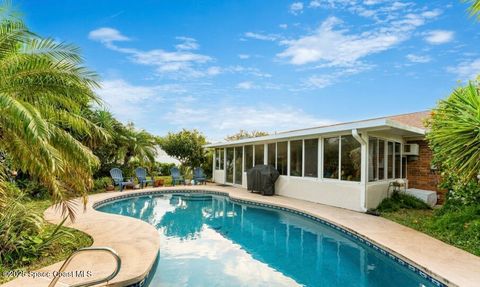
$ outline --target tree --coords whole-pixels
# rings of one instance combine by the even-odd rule
[[[471,5],[468,9],[469,13],[473,16],[480,17],[480,0],[463,0],[463,2],[467,2],[472,4]]]
[[[148,162],[153,163],[155,160],[157,143],[155,137],[150,134],[144,130],[137,130],[131,122],[126,126],[126,130],[124,136],[126,140],[120,151],[123,155],[123,165],[127,166],[129,162],[133,159],[137,161],[142,164]]]
[[[270,135],[266,132],[262,131],[258,131],[254,130],[250,131],[251,132],[241,129],[238,133],[231,135],[228,136],[224,139],[227,141],[232,141],[249,138],[253,138],[258,137]]]
[[[101,165],[96,173],[97,176],[107,176],[111,167],[121,166],[128,171],[134,171],[130,168],[132,164],[153,166],[155,160],[157,145],[156,138],[145,130],[139,130],[131,123],[125,125],[118,121],[114,117],[109,111],[99,109],[90,112],[89,115],[90,120],[107,131],[111,136],[107,139],[95,139],[89,138],[85,140],[91,147],[94,153],[100,160]]]
[[[173,157],[179,160],[183,166],[187,166],[192,168],[197,167],[201,165],[206,161],[206,156],[205,151],[203,146],[207,143],[205,138],[199,131],[195,130],[190,131],[190,130],[183,129],[183,130],[177,133],[168,133],[168,135],[158,140],[160,146],[168,155]]]
[[[480,198],[480,186],[476,185],[478,176],[480,175],[480,95],[478,83],[470,82],[467,86],[458,88],[447,98],[439,102],[438,106],[432,112],[432,116],[428,123],[429,131],[427,135],[434,156],[432,161],[435,165],[439,166],[443,173],[443,181],[449,185],[446,188],[462,193],[470,199],[475,199]]]
[[[36,178],[51,191],[53,200],[63,203],[63,211],[68,213],[72,219],[75,213],[68,201],[72,196],[85,195],[92,183],[92,171],[100,163],[90,149],[76,138],[88,135],[99,137],[106,136],[103,130],[83,116],[83,112],[94,102],[101,102],[92,89],[99,87],[95,74],[85,68],[78,49],[74,46],[39,37],[32,33],[19,18],[3,5],[0,9],[0,151],[7,154],[17,168]]]

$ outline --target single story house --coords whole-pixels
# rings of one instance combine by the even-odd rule
[[[362,212],[375,207],[389,194],[390,183],[398,179],[404,179],[409,188],[413,188],[437,191],[439,177],[434,166],[430,164],[432,155],[425,138],[426,129],[423,122],[431,115],[429,111],[419,112],[296,130],[278,133],[266,136],[212,144],[206,146],[214,149],[213,172],[213,182],[237,186],[246,188],[246,171],[258,164],[268,164],[276,167],[280,174],[275,186],[276,193],[283,196],[340,207]]]

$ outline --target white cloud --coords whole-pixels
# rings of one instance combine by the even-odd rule
[[[453,31],[441,30],[432,30],[434,31],[430,31],[425,34],[425,39],[428,43],[436,45],[443,44],[447,43],[452,41],[454,37],[454,33]]]
[[[321,6],[321,4],[319,0],[314,0],[310,2],[309,5],[310,8],[317,8]]]
[[[156,85],[152,86],[140,85],[134,85],[122,79],[112,79],[110,80],[106,80],[101,83],[101,88],[97,89],[96,92],[102,99],[108,109],[112,111],[121,121],[127,121],[136,119],[144,114],[146,108],[151,107],[156,103],[163,102],[167,95],[186,93],[185,89],[178,85]]]
[[[88,37],[92,40],[99,41],[103,43],[111,43],[117,41],[129,41],[130,39],[126,36],[122,35],[118,30],[112,28],[106,27],[102,27],[104,28],[100,28],[90,31]]]
[[[354,33],[345,28],[336,28],[344,22],[333,16],[328,18],[311,34],[292,40],[284,40],[279,43],[288,47],[285,50],[277,54],[278,57],[287,59],[291,64],[297,65],[301,65],[319,62],[326,63],[332,66],[350,66],[355,64],[364,57],[390,49],[411,37],[412,31],[425,24],[427,17],[420,14],[409,13],[399,18],[393,20],[381,26],[358,33]]]
[[[133,48],[126,48],[117,46],[115,42],[120,41],[127,41],[129,38],[123,35],[117,30],[109,28],[101,28],[90,32],[89,37],[92,40],[101,42],[108,48],[115,51],[129,55],[129,59],[135,63],[148,66],[153,66],[158,75],[168,75],[177,78],[195,78],[216,75],[220,73],[219,67],[205,67],[205,65],[213,61],[212,57],[191,51],[198,49],[199,45],[195,39],[187,37],[177,37],[177,39],[183,42],[175,46],[177,50],[171,51],[167,51],[163,49],[156,49],[145,51]]]
[[[459,80],[473,80],[477,78],[480,74],[480,58],[477,59],[469,61],[465,61],[454,67],[448,67],[446,71],[456,74]]]
[[[209,139],[215,141],[222,140],[226,135],[234,133],[241,129],[250,130],[262,130],[270,132],[325,125],[334,123],[334,121],[326,119],[321,119],[313,116],[300,109],[293,108],[289,106],[275,106],[270,103],[264,105],[260,104],[256,106],[243,106],[236,104],[231,104],[227,106],[209,106],[201,108],[182,105],[177,105],[169,112],[164,116],[173,124],[182,127],[197,128],[208,132]]]
[[[249,90],[255,88],[255,86],[253,82],[249,81],[243,81],[245,82],[241,82],[236,85],[236,88],[240,89]]]
[[[406,55],[407,60],[414,63],[427,63],[431,61],[431,57],[430,56],[426,56],[411,54],[407,54],[409,55]]]
[[[327,87],[336,83],[340,81],[344,78],[350,76],[366,71],[374,67],[373,66],[359,63],[357,65],[349,67],[345,67],[334,70],[324,74],[313,75],[306,79],[304,83],[305,88],[310,89],[321,89]]]
[[[303,12],[303,10],[304,6],[302,2],[295,2],[291,4],[290,8],[290,12],[295,15],[297,15]]]
[[[288,28],[288,24],[281,24],[278,26],[282,29],[287,29]]]
[[[296,40],[286,41],[281,42],[289,48],[276,55],[281,58],[288,58],[290,63],[296,65],[300,65],[322,61],[340,66],[351,65],[365,56],[385,50],[402,41],[401,36],[390,33],[374,32],[365,32],[358,35],[352,34],[348,35],[346,30],[334,30],[334,27],[342,22],[337,18],[331,17],[322,23],[314,34],[302,37]]]
[[[247,54],[240,54],[237,56],[241,59],[249,59],[251,56]]]
[[[275,41],[279,38],[275,35],[269,34],[263,34],[251,32],[246,32],[244,35],[245,37],[259,40],[270,41]]]
[[[196,50],[200,47],[199,46],[196,40],[192,38],[188,37],[176,37],[176,39],[182,41],[182,43],[175,46],[177,49],[178,50]]]

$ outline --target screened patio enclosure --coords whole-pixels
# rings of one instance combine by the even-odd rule
[[[375,207],[386,196],[385,191],[392,180],[406,178],[408,166],[406,158],[403,154],[404,145],[408,139],[424,137],[425,130],[417,127],[405,125],[387,118],[376,119],[287,132],[261,137],[208,145],[207,148],[215,148],[213,180],[218,183],[226,184],[246,188],[246,171],[258,164],[268,164],[276,168],[281,175],[276,184],[276,192],[281,195],[360,211]]]

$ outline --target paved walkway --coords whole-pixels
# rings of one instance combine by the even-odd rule
[[[480,258],[414,230],[383,218],[329,206],[279,196],[265,197],[250,193],[244,189],[231,187],[209,186],[194,186],[187,189],[210,190],[228,192],[231,197],[271,204],[298,210],[305,212],[336,224],[346,229],[359,234],[394,254],[408,261],[413,262],[425,272],[452,286],[480,287]],[[79,212],[75,223],[67,225],[90,234],[94,240],[94,246],[109,246],[116,250],[122,259],[122,271],[110,282],[109,286],[124,286],[138,281],[148,273],[154,261],[160,246],[156,229],[148,224],[139,220],[122,216],[103,213],[93,210],[92,204],[104,199],[121,195],[117,192],[91,195],[85,211]],[[79,257],[73,261],[70,270],[93,270],[95,277],[103,276],[113,270],[113,260],[105,254],[96,254]],[[19,286],[47,286],[49,281],[44,279],[20,278],[0,286],[4,287]],[[46,219],[55,223],[60,221],[60,216],[50,207],[45,213]],[[75,282],[79,282],[79,278],[64,278],[58,286],[66,286]],[[58,270],[59,263],[40,269],[43,271]],[[177,186],[162,189],[185,189]],[[139,191],[129,191],[121,194],[135,193]],[[162,190],[159,188],[151,190]]]

